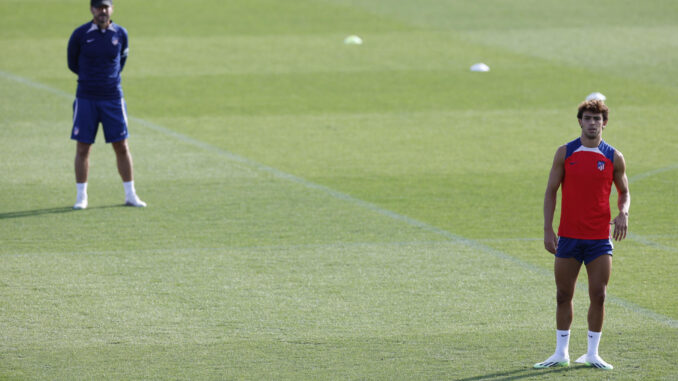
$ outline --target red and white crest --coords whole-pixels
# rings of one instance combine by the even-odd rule
[[[598,161],[597,163],[597,167],[599,171],[603,171],[605,168],[605,162],[603,161]]]

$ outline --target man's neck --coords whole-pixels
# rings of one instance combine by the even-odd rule
[[[599,146],[602,141],[602,136],[599,136],[593,139],[587,138],[586,136],[582,135],[580,138],[582,145],[588,148],[595,148]]]

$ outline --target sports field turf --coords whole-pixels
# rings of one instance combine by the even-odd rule
[[[66,67],[66,44],[72,30],[90,18],[86,0],[0,0],[0,379],[273,379],[576,380],[678,380],[678,219],[678,5],[675,1],[379,0],[116,1],[114,20],[128,29],[131,46],[122,81],[129,110],[137,190],[149,208],[126,208],[112,150],[100,134],[92,152],[88,210],[74,212],[73,143],[69,138],[76,78]],[[575,365],[566,369],[533,371],[532,365],[549,357],[555,346],[553,259],[542,247],[542,196],[556,147],[577,137],[576,105],[593,90],[606,94],[612,114],[604,139],[625,153],[632,197],[629,238],[616,245],[600,354],[616,368],[607,372]],[[570,346],[572,360],[586,351],[586,276],[582,269]],[[345,46],[342,39],[354,33],[364,38],[363,46]],[[492,71],[471,74],[470,65],[485,61]]]

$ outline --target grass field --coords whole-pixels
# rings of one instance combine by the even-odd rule
[[[72,30],[89,19],[87,1],[0,0],[0,379],[258,379],[605,380],[674,380],[678,378],[678,251],[676,223],[678,200],[678,5],[675,1],[387,0],[116,1],[114,20],[128,29],[131,47],[122,82],[129,109],[137,191],[149,208],[122,208],[123,193],[111,150],[100,135],[91,155],[88,210],[74,212],[73,143],[69,138],[76,78],[66,67],[66,44]],[[608,373],[579,366],[538,372],[530,367],[552,354],[555,342],[553,260],[542,244],[542,201],[548,173],[556,147],[579,136],[575,106],[593,90],[606,94],[612,115],[603,138],[625,154],[632,196],[630,237],[616,246],[600,355],[616,367]],[[570,353],[573,359],[586,351],[586,283],[583,275],[576,296]],[[354,33],[364,38],[361,46],[344,46],[343,39]],[[468,68],[483,61],[493,70],[474,74]]]

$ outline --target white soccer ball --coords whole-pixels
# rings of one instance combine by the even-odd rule
[[[363,42],[362,38],[356,35],[350,35],[344,39],[344,44],[349,45],[361,45]]]
[[[606,96],[599,92],[595,92],[590,94],[586,97],[586,101],[595,100],[599,100],[604,101],[606,100]]]
[[[476,63],[470,67],[470,70],[474,72],[486,72],[490,71],[490,67],[484,63]]]

